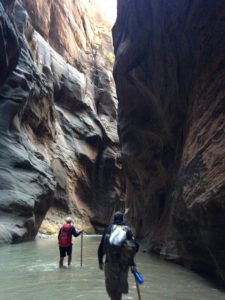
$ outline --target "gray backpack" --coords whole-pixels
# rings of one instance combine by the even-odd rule
[[[134,259],[135,255],[137,252],[139,247],[137,242],[135,240],[131,231],[129,227],[124,225],[113,225],[111,231],[111,233],[106,235],[105,244],[105,250],[107,258],[107,260],[111,263],[120,265],[120,267],[125,269],[130,266],[134,266]],[[125,237],[122,242],[119,236],[123,236],[124,235],[118,233],[118,237],[119,241],[118,245],[112,243],[112,235],[114,234],[115,237],[115,231],[116,229],[119,233],[118,227],[126,232]]]

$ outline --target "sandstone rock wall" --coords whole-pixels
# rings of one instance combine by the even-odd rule
[[[148,240],[148,248],[170,259],[178,261],[212,276],[216,276],[225,282],[224,254],[225,244],[225,193],[225,154],[224,139],[225,129],[224,80],[225,76],[224,57],[225,41],[224,37],[225,19],[225,5],[223,1],[155,0],[118,0],[118,18],[113,30],[116,59],[114,71],[119,102],[119,132],[122,148],[122,155],[127,181],[126,198],[129,211],[128,216],[135,227],[137,235]]]
[[[109,29],[95,22],[95,16],[92,12],[93,1],[48,1],[44,0],[30,1],[2,1],[0,3],[0,64],[1,68],[0,81],[0,188],[0,242],[20,241],[34,238],[49,208],[56,207],[83,219],[89,227],[107,224],[116,206],[121,208],[121,168],[116,119],[117,100],[111,72],[112,64],[107,58],[108,51],[112,51]]]

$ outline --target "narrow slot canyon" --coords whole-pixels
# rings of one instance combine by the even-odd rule
[[[196,1],[186,0],[31,0],[0,0],[0,191],[0,246],[19,243],[57,234],[66,216],[71,215],[77,228],[89,235],[101,234],[106,226],[112,221],[114,211],[124,211],[127,221],[141,245],[141,250],[195,271],[223,288],[225,283],[225,175],[225,106],[223,81],[225,77],[225,40],[224,36],[225,20],[225,3],[221,1],[200,0]],[[89,243],[94,250],[91,238]],[[152,266],[156,263],[149,260]]]

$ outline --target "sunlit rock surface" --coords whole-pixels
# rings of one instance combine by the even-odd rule
[[[114,209],[122,206],[120,191],[121,171],[116,120],[117,101],[111,71],[112,63],[111,59],[112,49],[109,27],[95,21],[96,14],[92,8],[93,2],[87,1],[66,1],[26,0],[20,2],[1,0],[0,5],[0,64],[1,68],[0,81],[0,186],[0,242],[10,242],[34,238],[49,207],[56,207],[83,219],[87,228],[108,223]]]
[[[224,55],[225,43],[224,35],[225,21],[225,1],[200,1],[178,0],[167,1],[140,0],[128,1],[118,0],[118,19],[113,31],[116,60],[114,72],[119,100],[119,131],[122,148],[122,154],[127,180],[126,198],[129,211],[128,216],[135,227],[137,235],[148,240],[147,248],[170,259],[175,260],[211,276],[216,276],[225,282],[224,252],[225,246],[225,107],[224,97],[225,93],[224,85],[225,75]]]

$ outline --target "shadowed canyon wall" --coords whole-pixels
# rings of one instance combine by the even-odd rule
[[[117,101],[112,76],[112,46],[109,25],[102,25],[101,12],[93,9],[93,1],[81,1],[43,0],[5,1],[1,0],[0,5],[0,115],[0,242],[20,241],[34,238],[49,208],[56,207],[83,219],[88,229],[93,232],[92,226],[107,224],[114,210],[121,207],[121,171],[120,154],[118,150],[117,119]]]
[[[225,78],[225,38],[225,1],[156,0],[118,0],[118,18],[113,30],[113,34],[116,59],[114,70],[119,106],[118,112],[119,132],[122,149],[122,158],[126,175],[126,197],[129,219],[133,223],[138,237],[147,239],[146,247],[151,251],[158,253],[169,259],[177,261],[211,276],[216,276],[225,282],[224,252],[225,246],[225,98],[224,82]]]

